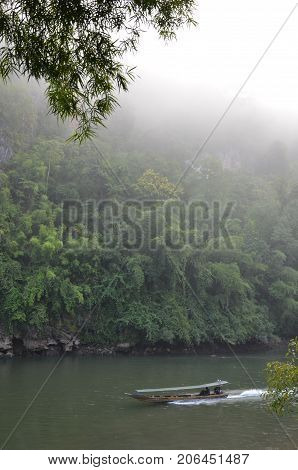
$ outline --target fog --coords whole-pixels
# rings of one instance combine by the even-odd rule
[[[178,32],[176,40],[166,43],[158,37],[156,32],[148,31],[144,33],[137,53],[126,58],[128,64],[136,67],[136,78],[128,93],[120,97],[121,108],[117,110],[109,121],[107,130],[100,131],[101,135],[112,133],[117,142],[117,146],[137,151],[146,150],[171,153],[186,160],[191,160],[198,149],[229,104],[293,8],[293,3],[288,1],[233,1],[208,0],[200,2],[196,17],[199,25]],[[214,153],[229,162],[245,161],[259,159],[277,142],[281,142],[288,156],[295,159],[298,142],[296,131],[298,112],[298,62],[297,57],[298,7],[288,20],[202,153]]]

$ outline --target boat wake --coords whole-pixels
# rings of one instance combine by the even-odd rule
[[[234,390],[229,392],[229,394],[227,398],[210,399],[206,399],[182,401],[174,401],[169,404],[182,405],[197,405],[209,405],[207,406],[214,405],[220,403],[227,403],[227,402],[231,403],[240,400],[259,400],[266,391],[262,389],[248,389],[243,391],[239,390]]]

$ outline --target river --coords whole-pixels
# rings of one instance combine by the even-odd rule
[[[264,388],[264,368],[267,361],[281,359],[280,353],[265,353],[243,354],[239,356],[244,369],[232,355],[206,356],[111,357],[107,358],[71,356],[65,357],[45,385],[43,389],[11,436],[5,447],[10,449],[293,449],[298,442],[298,431],[297,414],[277,419],[267,411],[261,395]],[[57,358],[35,358],[31,357],[0,361],[0,445],[4,442],[57,362]],[[219,379],[230,381],[226,388],[230,397],[225,400],[146,405],[123,395],[137,388],[167,387],[208,382]],[[252,382],[244,368],[252,378]]]

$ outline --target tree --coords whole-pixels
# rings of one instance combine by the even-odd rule
[[[163,38],[169,39],[175,36],[175,30],[185,24],[195,23],[192,17],[195,1],[191,0],[57,0],[14,0],[1,2],[0,9],[0,76],[5,79],[12,74],[23,75],[39,80],[44,79],[48,84],[47,95],[51,111],[63,119],[69,118],[79,122],[74,137],[80,141],[91,135],[93,126],[99,124],[111,113],[117,103],[115,95],[116,91],[127,90],[129,81],[133,78],[133,72],[123,64],[123,58],[126,53],[136,49],[142,29],[147,26],[153,26]]]
[[[275,412],[280,415],[291,409],[296,401],[298,394],[298,367],[297,363],[298,345],[298,336],[289,342],[288,351],[286,355],[286,362],[279,362],[277,361],[268,363],[266,369],[268,389],[265,396],[268,401],[270,408]]]
[[[135,188],[139,197],[143,198],[147,198],[163,200],[173,198],[178,198],[181,192],[181,190],[168,180],[168,178],[160,175],[153,170],[148,168],[141,176],[136,183]]]

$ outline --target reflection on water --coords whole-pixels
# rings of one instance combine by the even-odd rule
[[[268,354],[242,355],[241,360],[255,384],[252,384],[248,375],[233,357],[190,356],[164,357],[128,357],[106,358],[69,356],[65,358],[56,370],[7,445],[11,449],[278,449],[290,449],[295,447],[276,418],[267,412],[262,395],[265,388],[264,369],[267,361],[279,359],[282,355]],[[57,361],[55,358],[29,358],[0,361],[0,443],[4,441]],[[180,402],[161,404],[143,404],[123,394],[137,389],[182,386],[214,381],[218,376],[230,383],[223,389],[230,394],[227,399]],[[297,417],[293,415],[281,418],[281,423],[293,440],[298,441]]]

